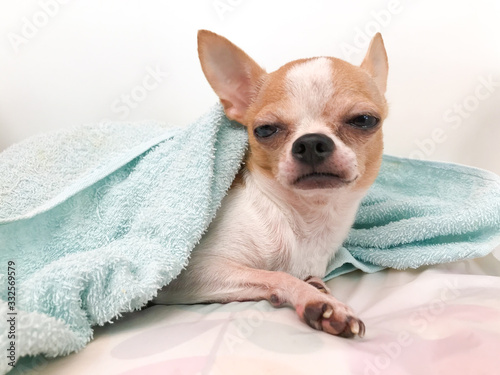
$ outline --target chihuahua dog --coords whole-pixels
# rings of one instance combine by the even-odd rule
[[[267,300],[274,306],[290,305],[295,309],[300,319],[313,328],[344,337],[364,336],[365,326],[349,307],[334,298],[321,278],[325,275],[328,264],[348,234],[361,200],[377,176],[383,152],[382,123],[387,114],[387,105],[384,97],[388,71],[388,62],[381,34],[374,35],[361,66],[355,66],[337,58],[321,57],[293,61],[269,74],[239,48],[223,37],[202,29],[198,34],[198,52],[204,74],[223,105],[227,117],[244,125],[248,129],[249,148],[243,164],[208,231],[193,251],[188,265],[175,280],[161,290],[153,303],[160,304],[185,304],[219,302]]]

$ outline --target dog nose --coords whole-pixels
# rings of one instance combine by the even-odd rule
[[[312,134],[307,134],[300,137],[292,144],[292,154],[295,159],[303,163],[310,165],[314,165],[319,164],[331,155],[335,147],[333,141],[327,135],[314,133]]]

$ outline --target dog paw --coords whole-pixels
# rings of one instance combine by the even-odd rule
[[[349,307],[337,301],[335,302],[316,301],[307,303],[303,309],[303,311],[297,311],[303,320],[311,327],[335,335],[348,338],[356,336],[363,337],[365,333],[365,325],[360,319],[356,318]]]
[[[308,276],[304,281],[308,284],[313,286],[321,292],[326,294],[330,294],[330,290],[329,289],[326,285],[321,278],[314,276]]]

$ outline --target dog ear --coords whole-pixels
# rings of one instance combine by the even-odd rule
[[[365,57],[361,64],[361,68],[365,69],[373,78],[379,90],[383,94],[385,94],[387,82],[388,70],[388,61],[386,52],[381,34],[377,33],[372,39]]]
[[[245,116],[246,111],[257,93],[259,82],[266,73],[262,68],[243,51],[228,40],[221,36],[206,30],[200,30],[198,33],[198,53],[204,75],[215,92],[218,95],[228,117],[241,123]]]

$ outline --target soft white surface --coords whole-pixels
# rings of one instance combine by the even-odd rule
[[[299,321],[294,311],[288,308],[273,309],[267,302],[254,302],[185,306],[155,306],[138,313],[132,313],[113,324],[95,329],[95,340],[79,353],[47,362],[41,361],[34,371],[26,371],[25,375],[87,375],[194,374],[227,375],[284,374],[389,375],[466,375],[496,375],[500,366],[500,298],[500,262],[491,255],[484,258],[425,268],[415,271],[386,270],[375,274],[353,273],[327,282],[337,297],[351,305],[368,326],[365,338],[352,340],[335,337],[314,330]]]
[[[389,56],[390,70],[387,96],[391,111],[385,125],[386,153],[456,162],[500,172],[500,22],[500,1],[459,1],[308,1],[220,0],[186,1],[92,0],[78,1],[31,0],[0,2],[0,150],[37,132],[105,119],[157,119],[184,126],[207,110],[217,100],[203,77],[196,55],[196,30],[204,27],[226,36],[271,71],[296,58],[324,55],[338,56],[356,64],[362,60],[368,40],[360,40],[359,32],[380,25]],[[351,274],[328,282],[335,294],[358,312],[368,326],[365,340],[345,340],[314,331],[298,321],[292,309],[272,309],[266,302],[184,307],[156,307],[129,316],[112,325],[96,329],[96,339],[80,353],[41,364],[32,374],[314,374],[497,374],[500,367],[500,279],[500,248],[493,257],[410,271],[385,271],[373,275]],[[17,49],[11,41],[13,37],[27,37]],[[122,95],[135,95],[136,100],[126,106]],[[344,52],[347,44],[360,51],[352,54]],[[228,5],[222,17],[214,8]],[[42,25],[27,31],[26,22]]]

